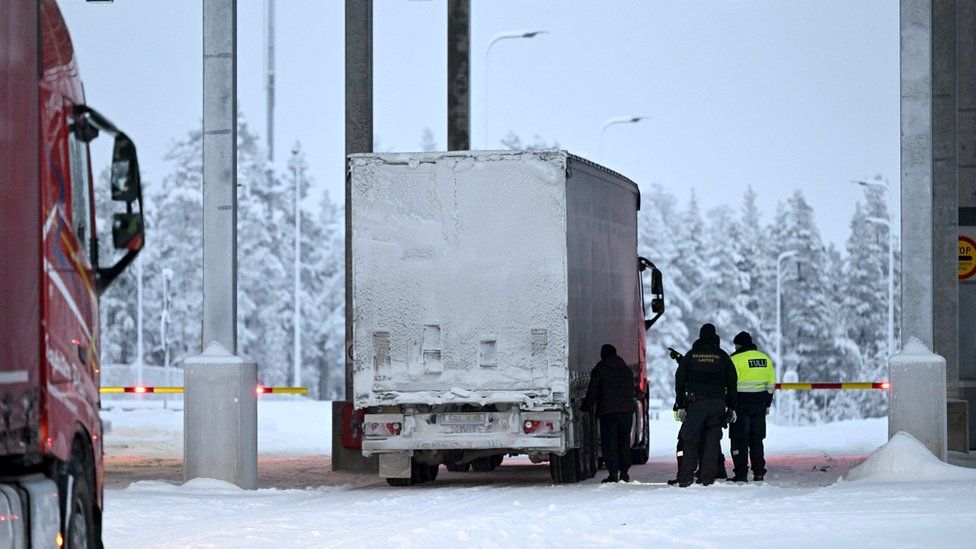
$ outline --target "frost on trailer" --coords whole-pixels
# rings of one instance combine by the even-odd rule
[[[380,454],[381,474],[390,478],[412,477],[411,482],[436,473],[436,465],[490,469],[508,452],[527,453],[536,461],[550,460],[556,481],[573,481],[596,472],[595,421],[576,412],[602,343],[613,343],[634,370],[640,405],[633,444],[646,457],[646,380],[644,360],[644,319],[636,245],[637,185],[624,177],[562,151],[351,155],[352,192],[354,401],[357,409],[365,409],[363,452]]]

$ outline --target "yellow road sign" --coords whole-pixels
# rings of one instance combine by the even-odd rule
[[[966,236],[959,236],[958,241],[958,280],[966,280],[976,275],[976,241]]]

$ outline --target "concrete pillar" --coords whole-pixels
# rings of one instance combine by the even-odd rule
[[[931,0],[901,0],[901,169],[902,307],[902,342],[914,337],[931,349],[933,342],[933,305],[932,284],[933,280],[932,173],[932,76],[931,53],[932,19]]]
[[[236,329],[237,315],[237,252],[236,229],[237,225],[236,162],[236,0],[203,0],[203,164],[203,345],[216,341],[235,354],[237,349]]]
[[[256,405],[257,365],[237,358],[236,315],[237,290],[236,99],[236,0],[203,0],[203,156],[203,342],[206,347],[203,354],[187,359],[184,364],[184,476],[186,480],[199,477],[218,478],[250,490],[257,488],[257,434]]]
[[[347,155],[372,151],[373,133],[372,25],[372,0],[345,0],[345,151]],[[359,450],[345,448],[341,442],[342,425],[341,420],[341,406],[352,402],[353,360],[352,348],[353,342],[352,269],[351,208],[351,187],[346,166],[345,181],[345,314],[346,321],[345,332],[346,351],[345,362],[345,402],[336,402],[333,406],[332,468],[337,471],[374,472],[378,470],[377,460],[364,458]]]
[[[976,0],[956,1],[956,38],[957,141],[957,163],[960,233],[976,239]],[[970,450],[976,450],[976,280],[971,279],[959,284],[959,396],[968,402],[968,441]]]
[[[946,359],[946,384],[949,398],[955,398],[959,395],[958,323],[957,239],[958,235],[957,136],[957,99],[956,1],[934,0],[932,4],[932,111],[933,167],[932,172],[933,282],[933,351]]]
[[[186,359],[184,368],[184,479],[213,478],[232,483],[246,489],[257,489],[257,365],[233,355],[229,350],[214,341],[202,354]]]
[[[965,139],[961,137],[960,83],[972,82],[972,74],[962,74],[971,63],[970,54],[959,49],[960,44],[973,41],[969,31],[960,30],[959,17],[972,11],[964,3],[945,0],[901,0],[902,230],[902,340],[916,339],[944,361],[945,376],[944,380],[945,394],[951,399],[960,395],[959,374],[959,286],[956,273],[961,165],[966,161]],[[898,392],[906,390],[907,385],[894,383],[897,365],[905,366],[892,358],[892,411],[889,416],[889,430],[895,432],[910,424],[905,402],[915,402],[920,412],[926,404]],[[946,400],[941,400],[941,436],[945,436]],[[895,411],[895,401],[900,401],[900,414]]]
[[[906,342],[902,351],[891,358],[889,364],[890,369],[889,438],[898,432],[907,432],[919,440],[943,462],[947,459],[947,411],[945,359],[931,352],[918,338],[911,338]]]
[[[448,60],[447,90],[448,106],[448,150],[470,150],[471,109],[470,104],[470,0],[448,0],[447,44]]]

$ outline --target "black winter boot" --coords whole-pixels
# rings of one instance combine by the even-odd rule
[[[614,483],[619,482],[620,478],[616,472],[611,472],[608,477],[601,482],[603,483]]]

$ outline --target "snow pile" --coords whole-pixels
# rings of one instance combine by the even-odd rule
[[[905,432],[899,432],[892,437],[890,441],[875,451],[861,464],[851,469],[845,479],[852,481],[879,482],[938,481],[976,481],[976,470],[959,467],[942,462],[931,453],[924,445],[911,435]]]

